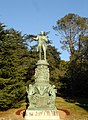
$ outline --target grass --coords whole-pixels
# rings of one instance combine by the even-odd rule
[[[88,120],[88,99],[79,99],[80,102],[75,102],[79,100],[73,101],[69,101],[64,99],[60,97],[57,97],[56,101],[56,105],[58,108],[68,110],[70,112],[70,116],[69,114],[65,119],[66,120]],[[86,104],[83,104],[84,103]]]

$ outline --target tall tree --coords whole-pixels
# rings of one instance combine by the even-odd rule
[[[53,27],[60,35],[61,33],[62,38],[61,43],[63,44],[62,48],[68,50],[69,50],[70,54],[70,60],[68,68],[66,73],[62,81],[62,88],[66,91],[65,93],[69,95],[75,97],[73,96],[78,96],[80,97],[84,95],[86,98],[87,94],[86,91],[88,87],[87,88],[88,84],[87,77],[86,75],[88,74],[88,66],[87,68],[88,62],[88,56],[87,52],[88,48],[88,18],[82,17],[76,14],[67,14],[69,15],[65,15],[64,17],[57,21],[57,25],[54,27]],[[84,94],[81,94],[82,93]]]
[[[8,29],[4,28],[3,24],[0,24],[0,91],[1,89],[0,96],[0,109],[7,109],[14,106],[15,108],[17,105],[22,100],[23,100],[25,93],[25,82],[26,78],[27,70],[29,67],[29,53],[26,46],[25,47],[25,42],[22,35],[21,36],[21,32],[19,32],[13,29]]]
[[[75,54],[80,51],[80,41],[79,37],[82,35],[83,36],[87,36],[88,34],[88,18],[82,17],[76,14],[67,14],[69,15],[65,15],[64,17],[57,21],[57,25],[53,27],[55,31],[56,30],[59,34],[60,33],[62,37],[61,43],[63,44],[62,48],[65,49],[69,50],[70,51],[71,59],[73,60],[76,55],[77,55],[79,54]]]

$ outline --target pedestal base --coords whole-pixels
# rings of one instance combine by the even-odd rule
[[[60,120],[59,111],[57,110],[26,110],[25,119],[26,120]]]

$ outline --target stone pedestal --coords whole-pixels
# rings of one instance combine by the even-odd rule
[[[26,110],[26,113],[25,120],[60,120],[59,113],[59,111],[57,110]]]
[[[37,65],[36,69],[35,70],[35,76],[34,74],[35,78],[35,82],[32,86],[30,83],[29,88],[27,88],[28,98],[29,102],[29,106],[28,109],[31,110],[56,110],[55,103],[56,94],[56,90],[54,85],[50,85],[49,82],[49,67],[48,69],[49,63],[48,65],[47,61],[43,60],[39,60],[36,65]]]
[[[25,88],[27,89],[29,104],[27,111],[26,109],[25,120],[60,120],[59,115],[59,113],[57,109],[56,108],[55,104],[56,94],[56,90],[54,85],[50,85],[49,82],[49,69],[48,67],[49,65],[46,60],[39,60],[36,65],[37,65],[37,66],[35,70],[35,76],[34,74],[35,80],[35,82],[32,86],[30,83],[29,88]]]

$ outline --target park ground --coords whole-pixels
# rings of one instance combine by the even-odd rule
[[[79,98],[81,99],[75,99],[75,100],[59,97],[57,97],[56,100],[56,105],[58,109],[63,111],[67,114],[65,116],[62,111],[61,113],[62,119],[60,120],[88,120],[88,99],[83,99]],[[17,111],[22,110],[26,108],[25,103],[23,103],[21,107],[17,109],[10,109],[6,111],[0,111],[0,120],[23,120],[22,117],[22,115],[19,115],[19,111],[17,116]]]

